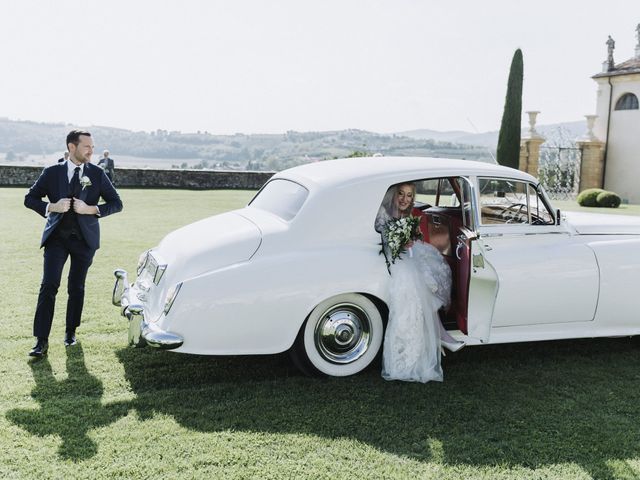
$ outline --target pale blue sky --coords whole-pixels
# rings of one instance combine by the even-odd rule
[[[616,63],[632,57],[636,43],[635,29],[640,20],[640,3],[636,0],[538,0],[534,2],[486,0],[387,0],[280,0],[178,1],[122,0],[96,1],[64,0],[50,1],[20,0],[0,3],[0,63],[1,67],[0,116],[35,121],[62,121],[80,126],[101,125],[148,131],[158,129],[220,133],[267,133],[354,128],[386,133],[421,128],[472,131],[471,120],[480,131],[497,130],[501,118],[508,71],[514,49],[522,47],[525,65],[523,110],[541,110],[540,124],[577,120],[595,111],[596,86],[590,76],[599,72],[606,57],[606,35],[611,34],[616,41]]]

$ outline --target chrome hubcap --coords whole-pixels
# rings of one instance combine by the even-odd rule
[[[316,326],[314,334],[314,340],[317,350],[324,359],[330,362],[338,364],[348,364],[358,359],[367,351],[370,342],[371,324],[369,317],[363,309],[357,305],[348,303],[333,306],[323,313]]]

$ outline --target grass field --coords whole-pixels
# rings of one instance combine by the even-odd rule
[[[360,375],[342,379],[319,379],[300,376],[286,356],[202,357],[126,348],[126,322],[109,303],[115,266],[133,271],[140,251],[156,244],[168,231],[202,217],[243,205],[253,192],[123,190],[124,212],[101,220],[102,244],[88,277],[86,305],[77,347],[65,350],[62,344],[66,293],[62,285],[47,359],[30,362],[32,318],[42,269],[42,255],[38,245],[44,220],[22,206],[23,189],[0,189],[0,294],[0,478],[88,478],[182,478],[426,479],[533,479],[640,478],[640,338],[547,342],[468,348],[444,358],[445,382],[425,385],[382,381],[378,364]],[[623,213],[640,214],[640,210],[629,206]]]

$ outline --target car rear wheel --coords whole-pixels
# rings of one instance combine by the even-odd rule
[[[336,296],[326,300],[316,306],[302,326],[292,350],[292,358],[297,367],[307,374],[322,374],[332,376],[346,376],[355,374],[363,370],[374,360],[380,349],[384,332],[383,322],[379,311],[373,302],[361,294],[350,293]]]

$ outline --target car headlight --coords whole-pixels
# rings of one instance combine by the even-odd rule
[[[169,312],[182,286],[182,281],[172,287],[168,290],[165,299],[165,303],[164,310],[165,316]]]
[[[139,257],[137,267],[137,274],[140,275],[144,268],[147,262],[148,256],[150,251],[149,250],[142,252]]]

